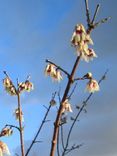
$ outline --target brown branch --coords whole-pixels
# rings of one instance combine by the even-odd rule
[[[60,122],[62,110],[63,108],[63,103],[66,99],[69,92],[71,86],[73,82],[74,75],[80,60],[81,56],[82,55],[78,56],[74,64],[72,71],[68,80],[68,82],[65,90],[64,93],[60,106],[58,112],[54,126],[54,129],[52,142],[51,147],[50,156],[54,156],[55,151],[57,142],[58,132]]]
[[[58,68],[56,69],[58,69],[65,73],[69,79],[70,74],[65,70],[51,61],[46,59],[46,62],[52,64]]]
[[[100,8],[100,4],[97,4],[95,12],[92,20],[91,23],[93,25],[96,18],[98,12]]]
[[[67,138],[66,144],[64,150],[62,154],[62,156],[64,156],[66,152],[68,147],[71,134],[72,131],[75,124],[78,119],[78,118],[83,110],[84,110],[84,107],[86,107],[87,103],[90,99],[92,97],[93,93],[90,93],[88,97],[87,97],[85,101],[83,101],[82,106],[82,108],[81,106],[75,118],[74,119],[69,131]],[[103,75],[99,81],[98,83],[100,84],[105,78],[107,74],[108,70],[107,70]]]
[[[88,0],[85,0],[85,7],[86,11],[87,23],[88,27],[90,27],[90,22],[91,24],[90,17],[89,8],[88,4]]]
[[[57,155],[60,156],[59,145],[59,141],[60,133],[59,135],[60,131],[60,128],[58,131],[57,144]]]
[[[19,91],[17,91],[18,107],[19,113],[19,122],[20,136],[21,150],[22,156],[25,156],[24,145],[23,132],[22,121],[21,112],[20,114],[21,110],[20,96]]]

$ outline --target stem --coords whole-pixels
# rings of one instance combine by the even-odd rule
[[[74,75],[76,71],[78,65],[81,57],[81,56],[82,55],[78,56],[74,64],[72,71],[68,80],[68,81],[64,94],[60,105],[56,119],[54,126],[54,129],[52,142],[51,147],[50,156],[54,156],[57,142],[58,133],[60,120],[63,107],[62,103],[63,105],[63,103],[66,99],[69,92],[71,86],[73,82]]]
[[[36,141],[37,138],[43,126],[43,125],[46,121],[46,119],[50,110],[51,106],[50,104],[49,106],[46,113],[40,126],[33,140],[26,153],[25,156],[27,156],[32,148],[32,147]]]
[[[23,133],[22,120],[21,115],[20,111],[21,113],[21,106],[20,99],[20,95],[17,91],[18,104],[19,116],[19,124],[20,132],[20,136],[21,150],[22,156],[26,155],[23,153],[25,153],[24,150],[24,146]]]

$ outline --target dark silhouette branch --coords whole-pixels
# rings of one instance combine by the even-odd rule
[[[68,133],[66,144],[63,152],[62,155],[63,156],[65,155],[69,144],[71,134],[74,126],[77,121],[79,116],[80,116],[81,112],[83,111],[86,106],[88,101],[89,101],[93,94],[94,93],[90,93],[88,97],[87,97],[85,101],[84,100],[81,107],[80,107],[78,112],[75,118],[74,119],[72,124]],[[98,83],[100,84],[105,78],[107,74],[108,70],[103,74],[103,75],[99,81]]]
[[[26,152],[25,156],[27,156],[31,150],[36,141],[37,138],[41,131],[43,126],[46,121],[46,119],[50,110],[51,106],[50,104],[49,106],[46,113],[45,114],[45,115],[39,128],[36,134],[29,147]]]

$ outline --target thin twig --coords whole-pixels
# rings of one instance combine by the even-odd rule
[[[90,21],[90,15],[89,11],[88,0],[85,0],[85,7],[86,11],[87,23],[87,24],[89,28],[91,22]]]
[[[66,70],[65,70],[51,61],[47,59],[46,58],[46,62],[54,65],[55,66],[67,75],[68,79],[70,75]]]
[[[85,101],[83,101],[82,106],[82,108],[81,106],[75,118],[74,119],[69,131],[67,138],[66,144],[63,152],[62,155],[63,156],[65,155],[67,148],[68,147],[71,134],[71,133],[76,122],[79,116],[84,109],[84,108],[87,104],[87,103],[93,94],[94,93],[90,93],[88,97],[87,97]],[[105,78],[107,74],[108,70],[103,74],[103,75],[99,81],[98,83],[100,84]]]
[[[49,105],[49,106],[46,113],[45,114],[45,115],[39,128],[36,134],[29,147],[26,152],[25,156],[27,156],[35,143],[36,140],[38,136],[39,135],[42,128],[45,122],[51,107],[51,105]]]
[[[63,128],[63,124],[59,127],[61,127],[61,141],[63,149],[64,149],[64,140],[63,133],[64,135]]]
[[[108,17],[106,18],[105,18],[94,24],[94,28],[100,25],[101,24],[108,22],[111,18],[112,17]]]
[[[69,100],[73,94],[74,93],[77,86],[77,83],[75,83],[75,87],[74,85],[73,89],[68,97]]]
[[[16,130],[20,131],[20,128],[17,126],[9,124],[6,124],[5,127],[9,126],[9,127],[13,128],[11,127],[18,129]]]
[[[78,149],[82,146],[84,145],[82,144],[78,144],[80,145],[73,145],[69,150],[68,148],[65,154],[66,155],[72,151],[76,149]]]
[[[93,25],[95,20],[100,7],[100,4],[97,4],[95,12],[92,20],[91,23]]]

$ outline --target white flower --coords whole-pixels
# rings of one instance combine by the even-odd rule
[[[86,90],[90,92],[90,93],[94,93],[95,91],[99,91],[100,89],[99,85],[97,81],[93,79],[92,79],[87,83]]]
[[[16,90],[12,82],[9,77],[5,77],[7,78],[3,79],[3,84],[5,88],[6,91],[11,95],[16,95]]]
[[[62,113],[65,113],[66,111],[71,112],[73,112],[71,106],[71,105],[68,100],[67,98],[63,103]]]
[[[48,64],[45,69],[45,75],[49,76],[53,76],[56,75],[56,70],[54,65],[52,64]]]
[[[0,142],[0,156],[3,156],[5,154],[10,155],[10,154],[7,144],[6,144],[1,141]]]
[[[45,69],[45,75],[49,76],[54,80],[59,82],[63,79],[62,76],[61,71],[57,69],[57,67],[56,66],[52,64],[48,64]]]
[[[89,60],[94,60],[92,59],[97,57],[97,56],[93,49],[89,48],[87,50],[86,48],[83,52],[82,50],[82,59],[83,59],[87,62],[91,61]]]
[[[11,128],[10,128],[4,127],[6,128],[3,128],[0,134],[0,138],[2,136],[8,136],[12,135],[13,131]]]

